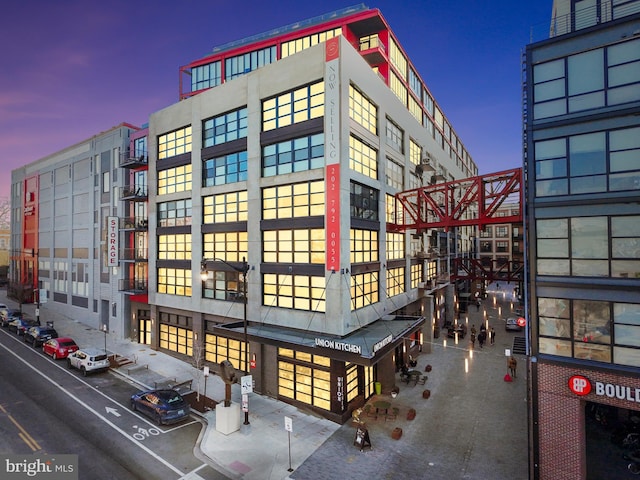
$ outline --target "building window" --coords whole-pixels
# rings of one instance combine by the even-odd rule
[[[263,219],[273,219],[300,218],[314,216],[323,216],[325,204],[325,190],[323,181],[312,181],[303,183],[293,184],[264,188],[262,193],[263,201],[262,209],[263,211]]]
[[[386,277],[387,283],[387,296],[390,297],[395,296],[401,294],[405,292],[405,269],[406,268],[402,267],[387,269]]]
[[[404,179],[404,167],[400,165],[388,157],[387,159],[385,171],[386,182],[388,186],[392,187],[399,191],[403,191]]]
[[[359,387],[358,364],[347,363],[345,364],[346,388],[346,402],[349,403],[357,397],[359,393]]]
[[[483,238],[489,238],[493,237],[493,227],[489,226],[485,226],[484,230],[481,230],[480,233],[480,237]]]
[[[640,262],[638,254],[640,250],[640,216],[602,216],[598,217],[574,217],[558,219],[541,219],[536,222],[537,230],[537,266],[539,275],[553,275],[640,278]]]
[[[325,280],[324,276],[320,277],[314,276],[283,274],[263,274],[263,305],[271,307],[277,307],[317,312],[325,312],[326,306],[326,297]]]
[[[358,123],[375,135],[377,135],[377,106],[352,85],[349,86],[349,117]]]
[[[321,228],[319,229],[303,229],[289,230],[263,231],[263,262],[268,263],[297,264],[324,264],[326,247],[325,240],[325,230]]]
[[[158,203],[158,227],[168,227],[190,225],[192,224],[192,199],[185,199],[168,202]]]
[[[508,227],[506,226],[496,226],[495,229],[495,234],[496,238],[507,238],[508,236]]]
[[[89,293],[89,271],[87,263],[73,263],[72,268],[73,268],[71,276],[72,290],[72,294],[81,296],[88,297]]]
[[[67,286],[68,266],[66,262],[62,261],[53,261],[53,287],[54,291],[58,292],[67,293]]]
[[[378,151],[353,136],[350,136],[349,145],[349,153],[350,157],[349,162],[349,167],[353,170],[374,179],[377,179],[378,172],[377,171],[378,167],[377,152]]]
[[[234,111],[208,119],[203,121],[203,147],[208,147],[222,144],[231,141],[247,137],[247,108],[245,107]]]
[[[412,96],[408,96],[408,110],[414,117],[418,122],[421,126],[423,122],[423,111],[421,106],[419,102],[415,100]]]
[[[480,252],[485,253],[492,253],[493,251],[493,242],[489,241],[482,241],[480,244]]]
[[[220,157],[209,159],[203,161],[203,187],[207,187],[232,183],[246,181],[247,177],[247,151],[242,151]]]
[[[158,136],[158,160],[160,160],[179,155],[191,152],[192,142],[192,127],[189,126]]]
[[[418,288],[419,283],[423,282],[422,272],[423,268],[422,264],[412,264],[410,268],[411,284],[410,288]]]
[[[405,235],[402,233],[396,233],[386,232],[386,259],[388,260],[401,259],[405,258]]]
[[[158,195],[163,195],[192,190],[192,168],[191,164],[181,166],[164,170],[158,171]]]
[[[191,260],[191,249],[192,243],[191,238],[191,234],[175,234],[171,235],[158,235],[158,260]]]
[[[238,231],[234,232],[225,232],[203,233],[203,257],[207,259],[220,259],[229,262],[240,262],[248,257],[248,241],[247,232],[243,231]]]
[[[496,241],[496,252],[499,253],[503,253],[508,252],[508,242],[506,241]]]
[[[225,81],[228,81],[248,73],[276,61],[277,60],[276,56],[277,50],[275,46],[271,46],[263,49],[228,58],[225,61]]]
[[[392,92],[398,97],[402,104],[406,107],[407,105],[408,94],[405,86],[400,78],[392,72],[389,72],[389,86]]]
[[[209,270],[207,279],[203,283],[203,298],[231,301],[242,300],[244,292],[243,276],[241,272],[220,270]]]
[[[405,81],[407,78],[407,67],[408,63],[406,58],[397,44],[391,36],[389,39],[389,59],[391,63]]]
[[[374,262],[378,261],[378,253],[379,249],[378,236],[378,231],[357,229],[350,229],[351,256],[350,261],[352,263],[361,263]]]
[[[160,339],[159,344],[160,348],[166,350],[190,356],[193,354],[193,333],[191,330],[161,323],[160,326]]]
[[[324,167],[324,134],[318,134],[299,138],[264,147],[262,160],[263,166],[263,176],[265,177],[309,170]]]
[[[330,30],[310,35],[283,43],[281,45],[281,58],[285,58],[320,43],[324,42],[329,39],[341,35],[341,28],[337,28]]]
[[[246,347],[245,342],[207,333],[205,335],[205,357],[206,361],[216,364],[226,360],[230,361],[237,370],[243,370],[245,366],[245,355]]]
[[[379,287],[378,272],[368,272],[370,273],[357,274],[351,276],[351,294],[352,310],[356,310],[379,302]]]
[[[195,67],[191,69],[191,91],[194,92],[200,90],[217,86],[222,83],[221,68],[221,61],[217,61],[201,66]]]
[[[404,131],[396,124],[392,120],[387,117],[386,120],[386,131],[385,129],[386,144],[392,147],[400,153],[404,154]]]
[[[133,154],[135,158],[139,159],[145,162],[148,160],[148,146],[147,148],[148,140],[146,136],[144,137],[138,138],[133,141],[133,146],[134,150]]]
[[[283,397],[292,399],[327,411],[331,411],[331,389],[330,358],[313,355],[282,348],[278,348],[278,394]]]
[[[245,191],[232,192],[203,197],[203,223],[208,224],[247,221],[248,215],[248,203],[246,190]]]
[[[282,94],[276,97],[263,101],[262,110],[262,117],[263,131],[267,131],[312,119],[324,116],[324,82],[321,81],[316,83],[291,91]]]
[[[353,218],[359,218],[371,220],[378,220],[379,218],[378,208],[379,198],[379,192],[375,189],[355,182],[351,182],[350,187],[350,216]]]
[[[385,206],[385,222],[393,224],[398,224],[401,219],[403,219],[403,211],[401,203],[397,201],[396,197],[393,195],[388,193],[384,195],[386,199]]]
[[[416,143],[410,138],[409,160],[415,165],[420,165],[422,157],[422,147]]]
[[[359,42],[359,51],[365,51],[376,48],[380,47],[380,42],[378,34],[370,34],[372,35],[367,35],[360,37]]]
[[[192,292],[192,270],[160,267],[158,270],[158,293],[165,294],[183,296],[191,296]]]

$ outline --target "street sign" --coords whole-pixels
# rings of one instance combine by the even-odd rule
[[[241,377],[241,393],[244,394],[252,393],[253,391],[253,386],[252,375],[246,375]]]
[[[203,373],[205,377],[209,376],[210,372],[210,370],[209,366],[204,366],[203,369]]]
[[[242,411],[244,412],[248,412],[248,395],[246,394],[242,394]]]
[[[285,416],[284,418],[285,420],[285,430],[289,432],[291,432],[293,431],[292,424],[292,418],[290,417]]]

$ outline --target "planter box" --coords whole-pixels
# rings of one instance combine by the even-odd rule
[[[429,399],[431,394],[430,390],[429,389],[425,389],[422,394],[422,397],[425,399]]]
[[[403,432],[401,428],[397,427],[395,428],[394,428],[391,435],[392,437],[392,439],[397,440],[401,437]]]
[[[407,420],[412,420],[415,418],[416,414],[416,410],[412,408],[407,412]]]

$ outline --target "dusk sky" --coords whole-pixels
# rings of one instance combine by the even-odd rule
[[[56,152],[124,122],[140,126],[147,122],[150,114],[178,101],[178,68],[209,53],[216,46],[356,4],[353,0],[298,1],[156,0],[125,1],[25,0],[6,4],[0,17],[0,198],[9,196],[11,170]],[[397,0],[372,0],[364,4],[379,9],[483,174],[518,167],[522,165],[521,53],[530,40],[533,28],[535,42],[543,39],[551,16],[552,0],[479,2],[474,0],[417,1]]]

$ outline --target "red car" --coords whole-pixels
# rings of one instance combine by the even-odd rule
[[[54,360],[67,358],[68,355],[80,349],[73,339],[66,337],[61,337],[59,338],[51,339],[44,342],[42,347],[45,354],[52,356]]]

